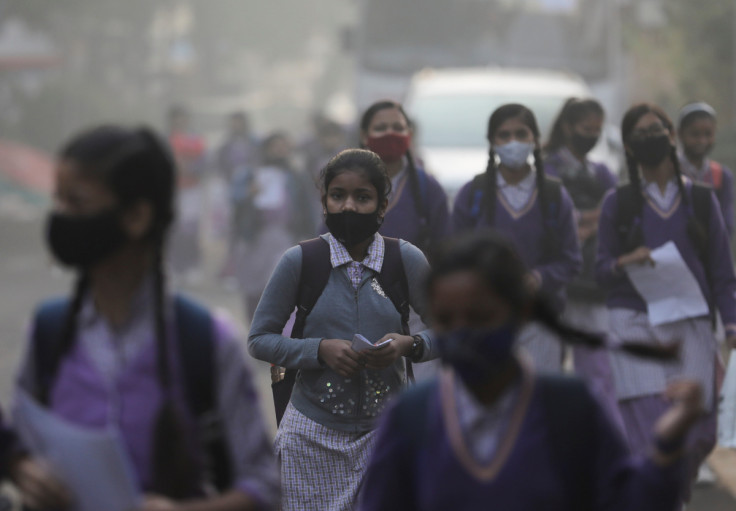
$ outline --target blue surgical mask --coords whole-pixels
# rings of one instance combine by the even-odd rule
[[[517,322],[510,321],[500,327],[492,329],[473,329],[465,328],[452,331],[441,335],[438,341],[439,350],[443,361],[451,366],[465,383],[470,386],[481,383],[491,376],[495,370],[504,365],[512,356],[514,343],[518,332]]]
[[[512,170],[518,170],[524,167],[535,148],[535,144],[530,142],[529,143],[513,140],[503,145],[494,145],[493,148],[495,153],[497,154],[502,165]]]

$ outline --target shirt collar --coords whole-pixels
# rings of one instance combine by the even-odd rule
[[[379,274],[381,270],[384,258],[385,248],[385,243],[383,237],[376,232],[371,243],[368,248],[366,258],[362,261],[357,262]],[[331,233],[326,233],[325,238],[330,246],[330,259],[332,267],[335,268],[354,262],[345,246],[334,238]]]
[[[703,178],[709,169],[710,167],[710,158],[704,158],[702,166],[699,168],[693,165],[683,153],[679,153],[679,159],[682,170],[685,175],[698,179],[699,178]]]
[[[498,188],[503,188],[507,187],[514,188],[518,188],[524,191],[531,192],[535,188],[536,184],[536,173],[533,169],[525,178],[518,183],[512,185],[507,183],[500,172],[496,172],[497,180],[497,184]]]
[[[133,319],[145,318],[151,316],[154,309],[154,289],[153,274],[147,274],[138,290],[134,293],[131,305],[130,315],[131,321],[123,329],[133,323]],[[87,290],[83,299],[78,318],[81,326],[89,326],[99,321],[104,319],[100,314],[95,305],[89,290]]]
[[[562,147],[557,154],[565,170],[569,169],[568,171],[569,175],[575,175],[578,171],[584,170],[593,175],[595,174],[595,170],[590,160],[586,157],[583,162],[577,159],[567,147]]]

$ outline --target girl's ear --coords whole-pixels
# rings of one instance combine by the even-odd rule
[[[153,225],[154,215],[153,208],[150,202],[141,200],[126,208],[123,213],[122,218],[123,228],[130,239],[138,241],[148,236]]]
[[[360,138],[361,148],[367,148],[368,136],[366,132],[362,130],[361,130],[360,134]]]
[[[387,211],[388,205],[388,198],[385,198],[381,204],[379,205],[378,214],[379,218],[383,219],[384,218]]]

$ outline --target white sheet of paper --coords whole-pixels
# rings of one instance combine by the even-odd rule
[[[94,429],[82,428],[56,416],[41,406],[26,392],[19,390],[16,396],[14,415],[15,423],[21,437],[32,452],[48,461],[57,475],[75,496],[74,511],[128,511],[139,508],[143,500],[134,482],[133,471],[119,435],[115,429]]]
[[[641,265],[637,264],[627,265],[625,269],[633,285],[647,304],[649,320],[652,327],[688,318],[701,316],[709,314],[709,307],[694,276],[683,259],[674,242],[670,241],[651,252],[651,256],[655,263],[654,267],[648,264]]]
[[[354,351],[359,352],[367,350],[373,350],[378,349],[382,347],[394,339],[389,339],[381,343],[377,344],[372,343],[360,334],[355,334],[351,343],[351,347]]]

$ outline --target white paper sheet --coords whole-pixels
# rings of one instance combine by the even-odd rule
[[[670,241],[651,252],[651,257],[655,262],[654,266],[647,264],[629,264],[625,268],[633,285],[647,304],[649,321],[653,327],[687,318],[702,316],[709,313],[708,305],[695,278],[680,254],[674,242]]]
[[[360,334],[355,334],[351,343],[351,347],[354,351],[359,352],[367,350],[375,350],[380,348],[393,341],[393,339],[389,339],[381,343],[377,344],[372,343]]]
[[[131,466],[118,433],[113,429],[94,430],[77,426],[54,415],[41,406],[26,392],[19,390],[16,397],[14,419],[21,437],[32,452],[48,461],[58,476],[75,496],[74,511],[129,511],[141,507],[142,497],[136,487]]]
[[[725,448],[736,449],[736,354],[732,350],[721,390],[720,401],[718,409],[718,444]]]

